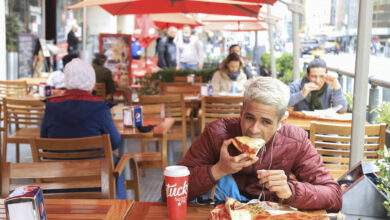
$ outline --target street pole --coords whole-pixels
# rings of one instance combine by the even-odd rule
[[[293,12],[292,17],[292,21],[293,29],[292,27],[293,43],[293,79],[294,81],[298,79],[300,76],[300,70],[299,66],[300,52],[299,32],[299,15],[297,12],[291,11]],[[297,4],[298,4],[298,0],[292,0],[292,3]]]
[[[270,51],[270,63],[271,77],[276,78],[276,67],[275,60],[274,45],[273,32],[273,28],[272,28],[275,23],[273,19],[271,17],[271,9],[270,5],[267,4],[267,14],[268,28],[268,32]]]
[[[359,3],[358,29],[356,58],[355,67],[354,93],[353,96],[353,109],[352,113],[353,115],[352,126],[350,163],[350,167],[360,161],[364,158],[364,141],[365,133],[365,129],[366,115],[367,94],[368,86],[368,77],[369,73],[370,53],[369,49],[371,41],[372,22],[373,6],[373,0],[360,0]]]

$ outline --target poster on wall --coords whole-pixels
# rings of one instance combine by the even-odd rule
[[[33,73],[33,56],[35,45],[35,40],[34,35],[30,34],[19,34],[18,37],[18,78],[27,77],[32,77]]]
[[[119,34],[100,34],[99,37],[100,52],[107,56],[107,60],[104,66],[112,71],[113,77],[114,80],[119,87],[124,87],[131,84],[131,76],[129,76],[131,65],[130,67],[131,59],[131,35]]]

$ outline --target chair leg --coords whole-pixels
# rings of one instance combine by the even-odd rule
[[[129,162],[130,162],[130,166],[133,177],[134,185],[133,184],[134,188],[135,201],[140,201],[140,180],[138,170],[138,165],[136,161],[132,158],[131,158]]]
[[[194,131],[195,133],[194,129],[195,131],[194,126],[194,120],[191,116],[190,123],[190,131],[191,139],[191,143],[193,143],[195,138]]]
[[[158,152],[160,151],[159,145],[159,141],[156,140],[155,143],[155,151]]]
[[[20,144],[16,144],[16,163],[19,163],[20,161]]]

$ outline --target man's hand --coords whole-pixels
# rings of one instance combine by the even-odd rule
[[[318,85],[312,82],[307,82],[309,83],[304,84],[302,91],[302,92],[303,97],[306,97],[311,91],[315,91],[320,89]]]
[[[231,139],[224,141],[221,148],[220,157],[219,161],[214,165],[212,166],[211,170],[213,177],[217,180],[227,175],[239,172],[242,168],[249,166],[257,162],[258,158],[252,159],[245,154],[241,154],[233,157],[229,155],[228,148],[228,147],[231,143]]]
[[[284,172],[283,170],[257,170],[257,176],[259,179],[259,184],[264,184],[265,188],[272,192],[275,192],[277,196],[281,199],[288,199],[291,197],[292,193],[290,188],[287,182],[287,177]]]
[[[340,88],[340,85],[337,78],[337,75],[332,74],[328,73],[327,73],[325,78],[325,82],[332,86],[333,90],[336,90]]]

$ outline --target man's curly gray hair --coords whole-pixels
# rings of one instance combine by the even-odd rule
[[[279,121],[283,117],[287,109],[288,104],[290,95],[289,87],[283,83],[279,80],[271,77],[257,77],[247,81],[245,85],[244,100],[244,107],[247,100],[251,100],[257,103],[274,106],[278,109],[277,110],[276,114]]]

